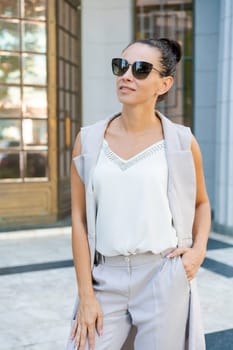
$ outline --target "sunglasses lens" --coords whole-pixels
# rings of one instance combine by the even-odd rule
[[[152,70],[153,66],[151,63],[140,61],[136,61],[132,66],[132,70],[133,74],[136,79],[145,79],[149,75]]]
[[[113,74],[117,76],[121,76],[125,74],[125,73],[128,69],[129,68],[129,64],[128,64],[127,60],[119,58],[116,58],[112,59],[112,70]]]

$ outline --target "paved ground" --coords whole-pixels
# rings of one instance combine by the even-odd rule
[[[72,262],[71,245],[71,230],[70,226],[36,230],[26,230],[14,232],[0,233],[0,350],[64,350],[70,326],[70,317],[76,292],[75,276]],[[198,275],[198,281],[203,312],[207,346],[207,350],[233,350],[233,238],[212,233],[209,242],[207,257]]]

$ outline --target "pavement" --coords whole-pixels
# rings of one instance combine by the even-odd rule
[[[0,232],[0,350],[64,350],[70,327],[71,314],[77,290],[71,250],[71,226],[58,227],[8,232]],[[233,350],[233,237],[211,232],[210,236],[206,258],[198,274],[198,282],[201,304],[203,312],[204,326],[207,345],[207,350]]]

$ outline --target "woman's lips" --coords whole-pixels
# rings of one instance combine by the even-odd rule
[[[123,85],[119,87],[119,90],[123,92],[128,92],[135,91],[135,89],[128,86]]]

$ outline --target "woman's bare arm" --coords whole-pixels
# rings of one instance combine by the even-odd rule
[[[192,146],[192,150],[194,161],[196,173],[197,192],[196,193],[196,207],[194,220],[193,227],[193,247],[202,253],[204,259],[211,223],[211,209],[208,196],[206,189],[204,176],[203,169],[201,152],[198,144],[195,138],[193,138]]]
[[[102,313],[100,305],[95,296],[92,283],[90,256],[87,234],[86,214],[85,195],[85,187],[72,161],[71,170],[71,190],[72,212],[72,247],[76,276],[78,285],[79,301],[78,311],[73,329],[71,335],[71,339],[76,335],[76,344],[80,350],[84,349],[87,336],[89,339],[89,345],[91,349],[94,349],[95,330],[97,328],[98,333],[102,334]],[[72,158],[80,155],[81,151],[80,135],[78,135],[74,146]]]

